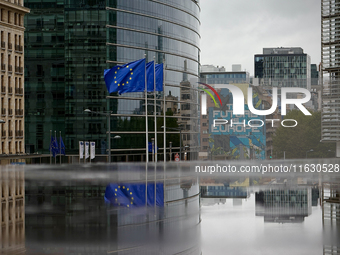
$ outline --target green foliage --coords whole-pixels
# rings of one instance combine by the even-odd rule
[[[281,126],[277,128],[276,133],[273,138],[273,155],[277,156],[277,158],[283,158],[283,152],[285,151],[286,155],[286,159],[302,158],[306,158],[306,153],[308,150],[308,158],[327,158],[334,157],[335,153],[335,143],[324,143],[320,142],[321,138],[321,112],[313,112],[311,116],[306,116],[299,110],[292,110],[286,115],[285,119],[293,119],[297,121],[298,125],[292,128],[286,127]],[[285,124],[288,125],[288,122]],[[313,149],[313,151],[309,150]]]

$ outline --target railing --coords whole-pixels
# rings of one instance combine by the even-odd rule
[[[13,110],[12,109],[8,109],[8,115],[11,116],[13,115]]]
[[[19,45],[15,45],[15,51],[19,52],[23,52],[23,46]]]
[[[1,93],[5,94],[6,92],[6,87],[5,86],[1,86]]]
[[[18,95],[23,95],[23,88],[15,88],[15,94]]]
[[[16,109],[15,111],[15,115],[18,116],[23,116],[23,109]]]
[[[13,88],[12,87],[8,87],[8,93],[11,94],[13,93]]]
[[[5,41],[1,41],[1,48],[5,49],[6,45]]]
[[[23,72],[23,67],[16,66],[15,69],[15,73],[17,73],[22,74]]]
[[[13,65],[8,65],[8,72],[12,72],[12,68],[13,70],[12,66]]]
[[[9,131],[8,134],[8,138],[12,138],[13,136],[13,131]]]
[[[1,114],[2,116],[6,116],[6,108],[2,108],[1,110]]]
[[[13,46],[12,43],[8,43],[8,49],[11,50],[12,50]]]
[[[2,71],[6,71],[6,65],[5,64],[1,64],[1,69]]]
[[[23,131],[21,130],[16,130],[15,133],[15,137],[18,138],[22,138],[23,136]]]
[[[6,137],[6,130],[3,130],[2,133],[2,137]]]

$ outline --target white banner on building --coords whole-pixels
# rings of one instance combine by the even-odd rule
[[[90,151],[91,160],[92,159],[96,158],[95,157],[95,142],[90,142],[90,148],[91,146]]]
[[[84,149],[84,142],[83,141],[79,141],[79,158],[82,159],[83,159]]]
[[[89,142],[85,142],[85,159],[89,158]]]

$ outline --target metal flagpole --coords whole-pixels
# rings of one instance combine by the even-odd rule
[[[147,105],[148,107],[147,103],[148,105],[147,98],[147,80],[146,63],[146,54],[144,54],[145,60],[145,106],[146,122],[146,163],[150,162],[149,161],[148,148],[148,114],[147,110],[148,112]]]
[[[52,164],[52,139],[50,142],[50,164]],[[52,130],[50,130],[50,140],[52,136]]]
[[[155,161],[153,162],[157,162],[157,115],[156,98],[156,72],[155,68],[156,64],[155,57],[154,55],[154,115],[155,137],[155,144],[154,153]]]
[[[60,133],[60,150],[59,148],[60,156],[60,165],[61,163],[61,130]]]
[[[163,136],[164,158],[164,162],[166,162],[166,103],[165,85],[165,81],[164,77],[165,73],[165,59],[163,55],[163,97],[164,101],[163,106],[163,117],[164,115],[163,124],[164,128],[163,132],[164,132]]]
[[[147,210],[147,194],[148,176],[148,160],[149,162],[148,156],[149,158],[148,151],[148,121],[147,104],[147,81],[146,58],[146,54],[144,54],[145,60],[145,105],[146,123],[146,156],[145,173],[146,177],[145,178],[145,186],[146,184],[145,191],[145,204]],[[148,218],[148,213],[147,216]],[[147,211],[146,212],[147,214]]]
[[[56,136],[56,129],[55,132],[55,141],[57,141]],[[55,158],[55,165],[56,163],[57,155]]]

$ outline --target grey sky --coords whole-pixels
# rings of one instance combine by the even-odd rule
[[[225,67],[227,71],[231,69],[232,64],[241,64],[243,70],[246,69],[252,76],[254,73],[254,67],[253,60],[255,54],[261,54],[264,47],[302,47],[307,54],[310,55],[312,64],[319,64],[321,60],[321,0],[210,0],[200,0],[201,12],[201,65],[211,64]]]

